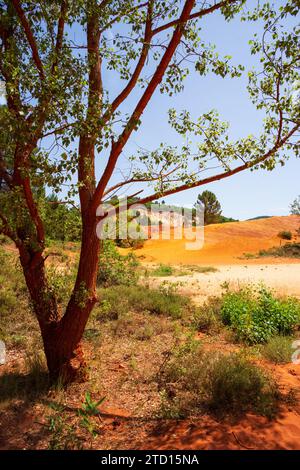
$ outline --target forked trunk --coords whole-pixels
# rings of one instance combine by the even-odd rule
[[[60,380],[65,383],[84,380],[86,376],[86,366],[81,345],[81,340],[87,321],[96,301],[96,285],[99,250],[100,244],[96,234],[95,220],[93,223],[87,225],[83,231],[80,258],[76,282],[72,295],[64,315],[60,319],[55,297],[48,285],[45,273],[44,260],[40,253],[31,257],[26,249],[20,251],[20,258],[33,306],[41,331],[49,374],[52,381]]]

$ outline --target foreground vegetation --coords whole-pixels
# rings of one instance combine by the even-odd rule
[[[1,395],[0,409],[11,416],[13,410],[42,409],[40,434],[45,437],[41,446],[53,449],[113,446],[103,435],[105,429],[105,408],[112,406],[128,409],[133,416],[142,417],[146,427],[148,422],[209,414],[220,416],[243,416],[247,410],[273,419],[284,403],[295,404],[293,391],[282,391],[269,370],[255,363],[259,358],[279,365],[291,361],[291,343],[297,335],[300,322],[300,303],[292,298],[279,299],[264,287],[246,287],[234,292],[225,289],[221,297],[211,299],[202,307],[196,306],[189,297],[180,295],[176,284],[162,282],[158,288],[150,288],[150,272],[147,277],[134,255],[122,257],[110,243],[106,248],[107,258],[106,269],[98,278],[98,290],[99,300],[89,321],[84,336],[84,345],[91,363],[88,371],[89,381],[73,385],[64,390],[59,382],[55,385],[49,383],[42,346],[39,336],[37,323],[33,314],[28,322],[28,312],[31,308],[15,252],[2,247],[0,253],[0,301],[1,305],[0,338],[6,342],[9,357],[15,357],[0,375]],[[48,270],[62,309],[67,299],[71,288],[78,257],[71,244],[63,250],[59,245],[50,247]],[[229,347],[225,352],[220,344],[225,340]],[[132,262],[136,269],[128,269]],[[198,330],[202,336],[197,338]]]

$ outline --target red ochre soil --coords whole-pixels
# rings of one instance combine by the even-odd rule
[[[286,242],[278,237],[278,233],[282,231],[290,231],[295,235],[300,226],[300,216],[285,216],[281,217],[274,217],[256,220],[209,225],[204,227],[204,244],[203,248],[196,250],[187,250],[185,245],[187,240],[178,240],[172,239],[173,231],[171,230],[171,240],[147,240],[143,248],[136,250],[136,254],[143,257],[145,261],[154,262],[176,264],[204,264],[208,265],[223,264],[244,264],[246,259],[241,259],[245,253],[256,253],[260,250],[278,246]],[[264,262],[279,263],[286,263],[288,259],[272,259],[268,261],[264,257]],[[250,263],[261,263],[261,259],[256,260],[246,260]],[[288,262],[298,262],[291,258]]]

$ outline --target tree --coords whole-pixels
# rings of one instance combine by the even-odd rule
[[[44,205],[43,216],[45,228],[45,234],[49,239],[65,241],[79,241],[81,234],[81,224],[80,213],[77,207],[59,200],[58,196],[56,194],[52,194],[44,198]],[[40,206],[42,205],[42,201],[40,201]]]
[[[300,215],[300,196],[298,196],[293,202],[290,206],[290,213],[293,215]]]
[[[80,343],[89,316],[96,302],[96,283],[100,246],[96,233],[97,218],[96,210],[100,203],[131,184],[140,185],[152,185],[154,193],[148,193],[140,199],[141,203],[151,202],[168,195],[225,178],[245,170],[258,168],[273,169],[277,162],[283,163],[289,149],[298,155],[300,146],[295,140],[299,127],[299,104],[290,91],[298,77],[299,30],[285,23],[287,18],[299,12],[299,2],[287,0],[281,8],[259,2],[255,7],[245,0],[233,0],[197,2],[193,0],[149,0],[144,2],[135,0],[57,0],[46,2],[35,0],[0,0],[1,10],[0,28],[1,44],[0,77],[5,83],[7,102],[1,131],[12,138],[12,161],[9,152],[1,151],[0,172],[9,190],[1,193],[0,231],[15,242],[31,300],[40,328],[50,376],[55,380],[60,374],[66,382],[79,377],[85,365]],[[112,177],[117,178],[117,165],[124,148],[136,129],[140,128],[142,115],[156,90],[171,95],[182,91],[185,78],[192,68],[200,77],[209,74],[233,78],[241,75],[244,67],[231,65],[229,56],[220,57],[212,45],[204,43],[199,33],[201,22],[217,11],[226,22],[236,17],[244,21],[264,21],[263,39],[256,37],[251,44],[251,53],[261,55],[261,70],[249,72],[249,94],[256,107],[265,112],[262,134],[257,138],[251,135],[232,142],[227,133],[228,124],[221,121],[215,111],[209,111],[194,121],[187,110],[178,112],[174,109],[169,110],[169,123],[178,133],[186,136],[184,148],[163,145],[149,152],[141,151],[131,159],[131,173],[111,183]],[[38,188],[48,188],[58,194],[67,183],[69,188],[68,197],[79,198],[82,225],[80,258],[74,288],[65,311],[60,312],[45,266],[45,226]],[[100,158],[105,168],[96,179],[95,160]],[[110,82],[119,83],[121,91],[113,98]],[[130,113],[130,105],[138,95],[137,101]],[[219,169],[212,174],[212,167]]]
[[[196,206],[200,205],[204,205],[204,224],[206,225],[220,222],[220,217],[222,212],[221,205],[216,196],[213,192],[207,190],[199,194],[197,199]]]

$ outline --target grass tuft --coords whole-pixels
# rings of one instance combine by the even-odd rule
[[[175,352],[166,364],[162,372],[160,385],[163,391],[162,412],[165,417],[183,417],[208,410],[220,414],[228,414],[237,415],[243,412],[252,411],[270,418],[277,413],[280,396],[277,387],[272,377],[240,355],[235,353],[227,355],[218,353],[204,352],[201,346],[193,344],[183,346]]]
[[[279,336],[275,336],[268,341],[262,348],[261,351],[264,357],[271,362],[278,364],[283,364],[291,362],[291,357],[293,352],[292,345],[293,339],[290,337]]]

